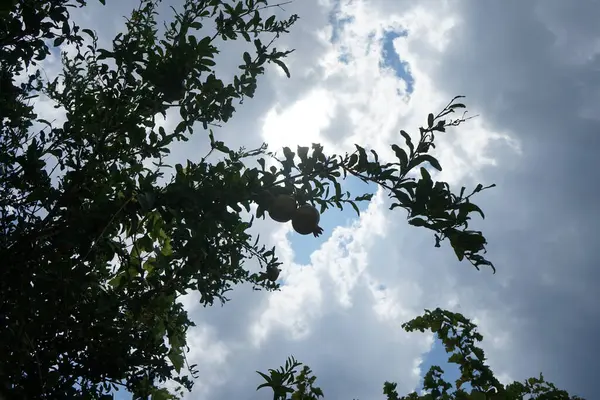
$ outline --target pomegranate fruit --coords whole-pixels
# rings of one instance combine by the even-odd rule
[[[312,233],[316,238],[324,231],[318,224],[320,220],[320,215],[317,209],[313,206],[308,204],[302,206],[297,209],[293,216],[292,221],[292,225],[294,230],[298,233],[302,235],[307,235]]]
[[[295,199],[292,196],[281,194],[274,197],[269,207],[268,211],[270,216],[274,221],[283,223],[287,222],[291,220],[297,208],[297,204]]]
[[[258,282],[262,281],[267,280],[274,282],[276,282],[278,278],[281,271],[281,269],[273,267],[269,268],[268,267],[266,272],[261,272],[259,275]]]

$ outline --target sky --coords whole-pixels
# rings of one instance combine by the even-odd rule
[[[322,218],[325,233],[320,239],[295,235],[290,226],[263,220],[252,228],[269,245],[275,245],[282,263],[282,289],[274,293],[253,292],[248,286],[237,286],[226,305],[202,308],[192,294],[182,299],[197,326],[189,332],[190,363],[197,363],[200,375],[187,399],[269,398],[268,391],[255,392],[262,379],[254,372],[279,367],[290,354],[311,367],[328,399],[381,399],[385,380],[396,381],[401,395],[420,388],[420,380],[431,364],[443,364],[444,353],[430,334],[405,333],[400,325],[428,309],[439,307],[462,313],[478,324],[489,363],[503,383],[544,373],[545,377],[573,394],[594,398],[600,351],[600,296],[596,228],[600,219],[596,173],[600,168],[600,24],[600,2],[591,0],[487,1],[477,0],[297,0],[276,10],[278,15],[298,14],[301,18],[276,47],[297,49],[286,59],[292,75],[290,80],[276,67],[268,67],[254,98],[239,106],[233,119],[214,133],[232,147],[255,146],[266,140],[271,149],[322,142],[327,152],[340,153],[353,150],[354,142],[377,150],[384,159],[394,157],[388,146],[403,143],[399,129],[415,134],[430,112],[439,112],[452,97],[463,94],[470,113],[479,116],[437,138],[437,156],[445,170],[436,177],[456,187],[495,183],[498,187],[477,195],[476,202],[484,211],[487,219],[473,223],[489,239],[488,254],[497,267],[497,275],[457,260],[448,244],[436,250],[431,233],[407,225],[404,211],[392,210],[385,194],[353,180],[345,184],[350,191],[376,191],[373,201],[364,207],[360,218],[351,210],[327,212]],[[94,3],[72,14],[80,25],[97,30],[101,40],[109,41],[123,25],[123,18],[138,3],[130,0],[108,1],[106,7]],[[206,133],[199,127],[190,141],[172,147],[172,161],[199,160],[206,151]],[[218,71],[225,77],[234,74],[245,47],[242,43],[227,43],[218,57]],[[39,112],[56,112],[43,100],[38,105]],[[50,57],[45,64],[47,70],[57,69],[57,59]],[[163,124],[173,128],[178,121],[172,114]],[[168,13],[168,1],[160,8]]]

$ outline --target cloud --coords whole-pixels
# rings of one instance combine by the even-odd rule
[[[598,327],[597,263],[593,256],[593,230],[600,218],[596,204],[597,191],[589,179],[599,165],[595,154],[599,144],[597,120],[586,118],[584,110],[595,108],[592,95],[598,90],[597,28],[586,15],[599,7],[592,2],[582,2],[581,7],[567,7],[561,2],[510,2],[501,6],[476,2],[459,2],[462,24],[452,37],[454,49],[440,61],[449,68],[430,71],[442,88],[451,91],[462,89],[486,117],[491,126],[498,127],[519,139],[523,154],[519,157],[506,157],[502,167],[487,171],[489,178],[500,185],[483,205],[488,211],[488,218],[495,224],[488,237],[506,275],[511,279],[502,290],[505,304],[524,320],[521,326],[513,328],[513,351],[507,352],[502,364],[516,375],[533,374],[535,369],[547,371],[548,377],[592,398],[591,374],[598,366],[591,355],[598,352],[592,336]],[[508,361],[521,350],[533,363]],[[481,15],[495,15],[485,20]]]
[[[274,246],[284,262],[282,277],[285,284],[278,293],[255,292],[244,286],[236,288],[225,307],[193,308],[193,297],[185,300],[198,326],[190,335],[190,362],[198,362],[203,372],[190,399],[260,398],[265,393],[253,391],[261,381],[254,371],[278,367],[290,353],[313,368],[328,398],[372,398],[380,395],[383,380],[399,381],[399,390],[405,393],[418,387],[420,367],[434,341],[430,335],[404,333],[399,325],[427,308],[447,307],[476,319],[485,338],[483,345],[492,366],[503,379],[522,379],[545,371],[547,377],[577,394],[592,398],[600,348],[595,339],[600,328],[595,229],[600,219],[595,181],[600,145],[598,109],[600,94],[600,51],[596,1],[579,1],[577,7],[563,1],[495,2],[468,1],[304,0],[291,3],[275,13],[297,13],[302,17],[277,48],[296,48],[289,58],[292,80],[271,67],[260,81],[256,97],[240,106],[232,121],[215,133],[233,147],[268,142],[275,148],[322,141],[329,152],[353,151],[354,142],[377,150],[384,159],[393,157],[388,144],[402,143],[399,128],[415,135],[429,112],[440,110],[454,95],[465,95],[470,114],[480,116],[438,138],[437,154],[445,170],[438,176],[455,186],[497,182],[498,187],[478,197],[487,219],[473,224],[488,236],[490,256],[499,268],[497,276],[457,261],[448,245],[435,250],[431,233],[407,226],[402,212],[388,211],[389,201],[380,193],[359,219],[347,222],[347,214],[329,214],[339,219],[339,226],[315,244],[311,254],[297,254],[310,247],[287,227],[260,220],[253,229]],[[96,17],[88,21],[109,38],[113,32],[99,21],[117,21],[134,2],[124,2],[112,9],[89,5],[85,12]],[[173,158],[198,160],[206,144],[205,131],[199,130],[188,144],[173,146]],[[233,44],[224,49],[220,57],[223,74],[232,74],[244,46]],[[406,32],[392,39],[391,32]]]

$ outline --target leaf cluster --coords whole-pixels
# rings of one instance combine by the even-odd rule
[[[477,331],[475,324],[461,314],[438,308],[432,311],[427,310],[421,315],[402,325],[403,329],[408,332],[421,331],[419,332],[432,331],[442,343],[449,356],[447,362],[459,365],[460,377],[453,384],[444,380],[444,369],[434,364],[424,376],[423,385],[424,395],[413,392],[401,397],[398,393],[397,383],[386,381],[383,386],[383,393],[387,400],[584,400],[579,397],[559,389],[552,383],[545,380],[541,373],[539,378],[533,377],[521,382],[513,382],[507,385],[501,384],[487,364],[484,351],[476,345],[484,338]],[[287,383],[284,387],[278,386],[276,400],[292,399],[311,399],[315,397],[307,397],[291,383]],[[290,366],[286,363],[286,376],[292,376],[300,366],[304,369],[309,368],[292,358],[295,362]],[[274,378],[258,372],[268,383],[272,382]],[[258,388],[273,387],[271,384],[261,384]],[[313,384],[317,377],[310,374],[309,378]],[[319,391],[319,397],[323,397],[322,391]],[[287,397],[288,392],[292,397]]]
[[[256,372],[266,381],[257,387],[257,390],[269,387],[274,391],[273,400],[284,400],[288,398],[289,393],[291,396],[291,400],[317,400],[323,396],[322,390],[314,385],[316,377],[312,375],[312,371],[308,366],[304,365],[300,371],[296,370],[303,365],[292,357],[289,357],[286,361],[285,366],[275,370],[269,369],[269,375],[263,373],[259,371]]]

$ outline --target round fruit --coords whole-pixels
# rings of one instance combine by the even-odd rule
[[[274,282],[276,282],[278,278],[281,271],[281,269],[274,267],[266,268],[268,269],[264,272],[260,272],[257,282],[261,282],[267,280]]]
[[[267,271],[267,279],[273,282],[277,281],[278,278],[281,271],[281,269],[277,268],[272,268],[268,270]]]
[[[297,207],[296,200],[292,196],[280,194],[280,195],[275,196],[268,210],[270,217],[275,221],[285,223],[292,219]]]
[[[314,234],[314,236],[318,236],[323,232],[322,228],[318,224],[320,220],[320,215],[318,211],[314,206],[308,205],[303,205],[296,210],[292,219],[292,226],[296,232],[302,235]]]

